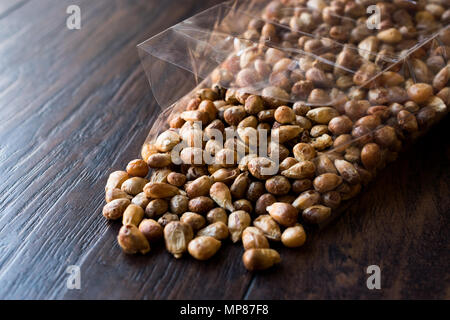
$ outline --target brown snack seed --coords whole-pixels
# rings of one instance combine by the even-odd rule
[[[265,191],[265,187],[263,183],[259,181],[253,181],[255,182],[251,182],[247,191],[247,193],[246,198],[253,202],[257,201],[259,197],[263,195]]]
[[[178,133],[172,130],[169,130],[162,132],[157,138],[155,143],[155,147],[161,152],[168,152],[172,150],[181,140],[181,138]]]
[[[102,212],[104,217],[111,220],[115,220],[120,218],[122,217],[125,210],[130,203],[130,200],[125,198],[120,198],[122,199],[117,199],[113,200],[105,205]]]
[[[381,159],[381,151],[378,145],[374,143],[368,143],[362,148],[361,153],[361,160],[363,164],[368,170],[372,170],[376,168],[380,165]]]
[[[302,193],[296,198],[292,204],[298,211],[303,210],[309,207],[319,203],[320,199],[320,193],[314,190],[307,190]]]
[[[248,200],[246,199],[240,199],[233,202],[234,211],[235,210],[237,211],[242,210],[247,212],[250,214],[252,213],[253,209],[252,203]]]
[[[288,194],[291,188],[291,185],[289,181],[286,177],[279,175],[267,179],[265,183],[265,187],[268,192],[273,194],[276,195],[283,195]]]
[[[410,99],[419,104],[423,103],[424,102],[430,98],[433,93],[433,89],[431,85],[424,83],[416,83],[409,87],[407,91],[408,91],[408,95]]]
[[[281,239],[282,243],[287,247],[293,248],[302,246],[306,241],[306,234],[302,226],[303,225],[298,224],[297,225],[290,227],[286,228],[282,234]]]
[[[214,202],[211,198],[204,196],[200,196],[189,200],[188,206],[189,210],[196,213],[205,214],[213,208],[214,208]]]
[[[316,177],[313,182],[314,187],[317,191],[322,193],[325,192],[333,190],[342,183],[342,178],[339,176],[333,173],[325,173]]]
[[[220,221],[218,221],[207,226],[197,232],[197,236],[210,236],[215,238],[218,240],[224,240],[229,237],[229,233],[228,228],[226,224]]]
[[[294,111],[290,108],[286,106],[280,106],[275,110],[274,117],[276,121],[282,124],[286,124],[293,123],[296,119]]]
[[[198,178],[193,181],[186,187],[186,191],[189,198],[194,198],[200,196],[204,196],[208,194],[210,189],[212,185],[212,179],[205,175]]]
[[[322,196],[322,201],[323,205],[324,205],[331,208],[332,209],[337,209],[341,202],[341,196],[339,192],[335,191],[331,191],[324,193]]]
[[[181,195],[176,195],[171,198],[169,205],[170,205],[170,210],[173,214],[180,215],[189,210],[189,200],[187,196]]]
[[[247,270],[252,271],[264,270],[269,268],[278,263],[282,261],[277,251],[272,249],[260,248],[254,248],[252,249],[246,250],[243,256],[243,263]]]
[[[235,210],[232,204],[231,195],[229,188],[223,183],[221,182],[215,182],[211,187],[209,191],[210,196],[220,207],[225,209],[231,212]]]
[[[191,227],[194,232],[202,228],[203,228],[206,223],[206,222],[205,218],[201,215],[193,212],[186,212],[180,217],[180,222],[185,223],[191,226]]]
[[[171,157],[170,153],[154,153],[148,157],[147,163],[150,168],[161,168],[169,166],[171,163]]]
[[[240,210],[241,211],[236,211],[231,213],[228,218],[228,227],[231,239],[234,243],[239,241],[241,238],[243,230],[249,226],[251,222],[251,218],[250,216],[246,211]]]
[[[136,204],[132,204],[128,205],[123,214],[123,219],[122,221],[123,225],[129,225],[131,224],[136,226],[137,227],[142,220],[144,216],[144,211],[141,206],[135,205]]]
[[[328,207],[321,205],[315,205],[305,209],[302,214],[303,219],[309,223],[315,224],[319,224],[325,221],[331,214],[331,209]]]
[[[254,248],[269,248],[269,244],[267,238],[266,238],[261,230],[255,227],[247,227],[243,232],[242,237],[242,241],[244,249],[247,250]]]
[[[116,172],[112,172],[109,176],[105,187],[105,192],[109,189],[119,188],[120,189],[123,182],[130,178],[130,177],[126,171],[114,171]]]
[[[159,240],[163,237],[163,228],[159,223],[152,219],[143,219],[139,225],[139,231],[145,236],[149,243],[150,242],[155,242]]]
[[[191,256],[198,260],[206,260],[211,258],[218,251],[221,246],[221,242],[213,237],[207,236],[200,236],[190,241],[188,246],[188,250]]]
[[[149,202],[145,209],[145,213],[148,218],[154,218],[163,214],[167,212],[168,210],[168,204],[166,200],[164,199],[154,199]]]
[[[248,172],[244,172],[240,174],[239,174],[231,185],[230,190],[232,197],[236,199],[243,199],[247,191],[248,187],[250,183],[250,180],[248,176]]]
[[[119,244],[124,252],[128,254],[135,254],[138,252],[145,254],[150,251],[150,246],[146,238],[139,230],[135,225],[123,225],[120,230],[117,238]]]
[[[276,202],[271,205],[266,209],[272,218],[277,222],[283,226],[287,227],[295,225],[297,221],[298,216],[298,212],[296,208],[290,204],[281,202]]]
[[[148,182],[148,180],[140,177],[133,177],[124,181],[121,186],[121,190],[129,194],[134,196],[142,192],[144,188],[144,187]]]
[[[166,213],[160,217],[157,222],[164,228],[166,225],[173,221],[179,221],[179,217],[177,215],[170,213]]]
[[[176,187],[172,185],[165,183],[153,182],[149,182],[144,186],[143,190],[146,196],[150,198],[169,198],[175,195],[179,194],[179,189]]]
[[[144,210],[145,209],[150,201],[149,197],[148,199],[144,192],[142,192],[136,195],[136,196],[132,198],[131,203],[134,204],[141,206]]]
[[[181,258],[183,254],[187,249],[188,243],[192,240],[193,236],[193,232],[191,226],[185,223],[177,221],[172,221],[167,224],[164,228],[164,236],[166,248],[169,252],[173,254],[176,259]]]
[[[218,222],[222,222],[225,224],[229,223],[228,222],[228,217],[225,210],[222,208],[214,208],[207,213],[206,218],[208,222],[208,223],[212,224]]]
[[[184,185],[187,179],[185,175],[181,173],[173,172],[171,172],[167,177],[167,181],[168,183],[178,187],[180,187]]]
[[[297,195],[307,190],[312,188],[312,181],[308,179],[297,179],[292,182],[292,192]]]
[[[341,176],[344,180],[351,184],[359,183],[360,179],[359,174],[355,167],[349,162],[344,160],[336,159],[334,163],[336,168]]]
[[[315,166],[313,162],[309,161],[302,161],[292,166],[288,169],[281,172],[282,175],[288,178],[295,179],[299,179],[310,178],[314,176],[315,168]]]
[[[126,168],[127,173],[131,176],[144,177],[148,174],[148,166],[146,162],[144,160],[140,159],[136,159],[129,162]]]
[[[316,152],[314,148],[310,145],[306,143],[299,143],[294,146],[294,147],[292,151],[295,157],[295,158],[298,162],[307,161],[314,159],[316,155]]]
[[[259,179],[264,180],[275,174],[278,170],[277,171],[277,166],[275,162],[268,158],[262,157],[255,157],[257,158],[252,158],[248,163],[248,169],[251,174],[255,177]]]
[[[133,197],[120,189],[116,188],[110,188],[106,190],[105,195],[105,201],[108,203],[112,201],[112,200],[119,199],[123,198],[131,200],[132,198]]]

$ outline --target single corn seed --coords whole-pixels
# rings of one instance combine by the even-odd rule
[[[209,192],[213,181],[212,180],[211,178],[205,175],[198,178],[191,182],[186,188],[186,192],[189,198],[195,198],[195,197],[208,195]]]
[[[290,204],[281,202],[277,202],[266,208],[271,217],[277,222],[283,226],[287,227],[295,225],[297,221],[298,216],[298,212],[296,208]]]
[[[280,241],[281,239],[281,233],[280,228],[278,224],[270,215],[266,214],[265,215],[261,215],[253,221],[253,225],[262,231],[265,236],[270,240],[276,241]]]
[[[282,243],[287,247],[293,248],[302,246],[306,241],[306,234],[302,226],[303,225],[298,224],[297,225],[290,227],[286,228],[282,234],[281,239]]]
[[[145,254],[150,251],[150,246],[146,238],[139,230],[135,225],[125,225],[120,228],[118,238],[118,242],[124,252],[128,254],[135,254],[139,252],[142,254]]]
[[[195,232],[203,227],[206,223],[206,221],[204,217],[199,214],[192,212],[186,212],[180,217],[180,222],[185,223],[191,226],[192,230]]]
[[[129,194],[134,196],[142,192],[144,188],[144,187],[148,182],[148,180],[140,177],[133,177],[129,179],[128,179],[123,182],[121,186],[121,190]]]
[[[191,226],[187,224],[177,221],[172,221],[167,224],[164,229],[164,236],[166,248],[177,259],[182,257],[183,253],[187,251],[188,243],[192,240],[193,236],[193,232]]]
[[[150,198],[168,198],[173,196],[179,194],[179,189],[176,187],[172,185],[166,183],[150,182],[145,185],[143,190],[146,196]]]
[[[321,205],[314,205],[304,210],[302,216],[304,220],[310,223],[315,224],[319,224],[325,221],[331,214],[331,208]]]
[[[123,198],[119,199],[117,199],[113,200],[105,205],[103,208],[103,216],[108,219],[113,220],[114,220],[118,219],[122,217],[124,212],[127,207],[131,203],[129,199]]]
[[[269,268],[276,264],[281,262],[280,256],[278,252],[272,249],[260,248],[256,248],[252,249],[246,250],[243,256],[243,263],[246,269],[250,271],[264,270]]]
[[[142,220],[144,216],[144,211],[141,206],[133,204],[130,204],[126,209],[123,214],[123,219],[122,221],[123,225],[133,225],[138,226],[139,224]]]
[[[119,188],[120,189],[124,181],[130,178],[129,174],[125,171],[114,171],[116,172],[112,172],[109,176],[105,187],[105,192],[109,189]]]
[[[224,240],[229,237],[229,233],[228,228],[226,224],[220,221],[211,224],[202,229],[197,232],[197,236],[210,236],[215,238],[218,240]]]
[[[163,227],[156,221],[152,219],[143,219],[139,225],[139,230],[146,238],[149,242],[150,243],[155,242],[163,238]]]
[[[126,168],[127,173],[131,176],[144,177],[148,174],[149,169],[147,164],[145,160],[140,159],[136,159],[129,162]]]
[[[119,199],[123,198],[131,200],[132,198],[133,197],[120,189],[116,188],[110,188],[106,190],[105,195],[105,201],[108,203],[112,201],[112,200]]]
[[[209,192],[211,197],[220,207],[225,209],[231,212],[235,210],[232,204],[231,195],[229,188],[223,183],[221,182],[215,182],[211,187]]]
[[[251,219],[250,215],[246,212],[242,210],[238,211],[236,211],[231,213],[228,218],[228,228],[230,233],[231,239],[234,243],[239,241],[241,238],[243,232],[249,225],[250,227]]]
[[[213,237],[207,236],[200,236],[190,241],[188,246],[188,250],[191,256],[198,260],[208,260],[217,253],[221,246],[221,242]]]
[[[254,248],[269,248],[269,244],[267,238],[265,237],[263,232],[259,229],[255,227],[247,227],[243,232],[242,237],[242,241],[244,249],[247,250]]]

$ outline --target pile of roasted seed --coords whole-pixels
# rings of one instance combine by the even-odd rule
[[[280,255],[269,247],[270,242],[281,241],[286,247],[300,247],[306,242],[306,235],[302,224],[319,224],[329,219],[342,202],[352,198],[389,162],[396,158],[404,143],[413,139],[446,114],[450,98],[448,55],[450,51],[450,30],[444,28],[450,20],[449,2],[445,0],[421,1],[396,0],[389,2],[346,0],[325,0],[270,1],[260,19],[252,19],[242,37],[252,41],[236,41],[236,51],[211,75],[210,86],[197,91],[186,105],[175,109],[167,121],[168,129],[143,146],[142,158],[131,161],[124,170],[110,173],[106,186],[106,203],[102,214],[108,219],[123,219],[117,242],[126,253],[147,253],[153,243],[164,239],[167,250],[179,259],[186,251],[196,259],[211,259],[229,237],[233,243],[241,241],[244,247],[243,263],[248,270],[262,270],[280,262]],[[380,13],[380,29],[368,29],[366,7],[376,3]],[[442,30],[437,38],[411,50],[419,42],[424,40],[433,30]],[[250,137],[268,132],[268,141],[259,138],[252,145]],[[216,138],[216,132],[224,134],[234,131],[236,135],[221,140]],[[267,148],[268,156],[259,156],[258,151]],[[268,175],[263,169],[275,169]],[[389,71],[379,72],[391,65]],[[214,161],[205,161],[206,155]]]

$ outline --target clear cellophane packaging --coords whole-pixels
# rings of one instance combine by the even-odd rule
[[[344,180],[337,190],[343,203],[352,198],[389,162],[394,160],[404,147],[435,124],[446,115],[450,98],[448,55],[450,51],[450,0],[416,1],[403,0],[387,2],[357,0],[353,1],[305,0],[291,1],[245,0],[224,2],[175,25],[139,45],[139,53],[154,96],[162,110],[150,129],[144,148],[153,142],[160,133],[170,128],[169,122],[188,109],[193,99],[209,99],[219,101],[215,106],[243,105],[250,94],[263,98],[265,110],[276,110],[280,105],[295,109],[296,119],[287,125],[301,126],[301,131],[295,138],[282,143],[290,152],[289,157],[294,157],[293,148],[299,142],[312,145],[315,149],[316,176],[321,174],[329,161],[344,160],[352,164],[359,174],[356,180],[348,173],[335,170]],[[345,127],[335,126],[327,117],[345,117]],[[283,125],[272,119],[268,121],[273,129]],[[374,148],[376,152],[375,160],[367,156]],[[219,109],[218,118],[224,116]],[[337,212],[342,205],[332,209]]]

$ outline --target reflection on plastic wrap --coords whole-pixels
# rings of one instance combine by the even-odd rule
[[[191,121],[198,120],[206,127],[215,119],[190,118],[185,111],[197,111],[204,99],[213,102],[217,118],[228,126],[268,129],[273,132],[296,132],[287,140],[279,143],[281,167],[285,158],[293,158],[295,162],[310,161],[316,166],[314,176],[306,176],[315,183],[312,187],[322,200],[313,202],[309,196],[299,200],[298,208],[306,212],[307,204],[321,202],[334,209],[342,202],[353,197],[389,162],[394,160],[404,145],[423,133],[447,113],[450,97],[448,56],[450,52],[449,5],[447,1],[399,1],[378,3],[374,10],[378,16],[372,19],[366,10],[374,1],[230,1],[207,10],[168,29],[139,45],[139,51],[155,98],[163,111],[150,131],[143,150],[148,150],[160,132],[169,129],[181,131],[192,125]],[[336,186],[321,187],[319,176],[324,174],[337,175]],[[239,122],[231,123],[226,117],[227,109],[244,110]],[[288,106],[290,116],[276,118],[276,112],[283,106]],[[300,180],[294,175],[288,177],[288,168],[279,173],[294,180]],[[238,134],[238,143],[246,143],[242,135]],[[303,153],[309,148],[313,149],[307,154]],[[258,110],[258,98],[262,101]]]

